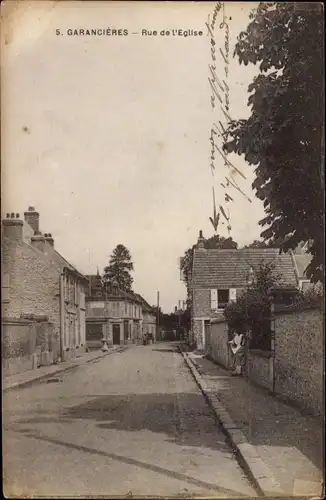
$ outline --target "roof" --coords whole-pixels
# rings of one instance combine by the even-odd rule
[[[105,289],[105,287],[102,282],[102,279],[100,275],[87,275],[85,276],[88,281],[90,285],[90,293],[87,294],[87,300],[99,299],[100,298],[108,300],[108,299],[117,300],[125,299],[129,300],[133,302],[142,303],[136,293],[131,292],[127,292],[120,289],[117,290],[117,293],[114,294]]]
[[[81,279],[85,279],[85,276],[79,271],[70,263],[53,247],[46,241],[44,243],[44,251],[37,249],[38,252],[40,252],[57,265],[63,270],[65,268],[69,269],[72,272],[78,275]],[[31,243],[31,237],[35,236],[33,228],[29,225],[27,221],[23,220],[23,243],[27,244],[35,248]]]
[[[148,310],[146,311],[151,312],[153,311],[153,307],[139,294],[135,294],[139,299],[141,302],[143,309]]]
[[[273,248],[259,249],[250,248],[237,250],[225,249],[208,249],[210,250],[198,249],[194,250],[192,281],[193,288],[242,288],[246,286],[250,268],[254,268],[263,262],[275,262],[275,272],[281,276],[278,286],[285,287],[296,287],[297,283],[294,263],[290,254],[279,253],[279,249]]]
[[[302,253],[304,254],[294,254],[293,257],[294,257],[297,268],[298,274],[298,278],[300,279],[304,278],[307,279],[306,273],[305,272],[307,267],[310,263],[312,259],[312,255],[307,253]]]

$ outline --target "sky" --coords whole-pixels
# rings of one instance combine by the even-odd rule
[[[205,24],[214,11],[214,2],[187,3],[135,2],[27,2],[6,2],[1,14],[5,17],[2,44],[2,212],[23,212],[32,205],[40,212],[41,231],[52,233],[57,250],[84,274],[95,273],[98,265],[101,273],[116,244],[123,244],[130,250],[134,264],[134,289],[153,305],[160,291],[160,304],[166,313],[186,297],[185,287],[180,279],[179,259],[197,240],[199,229],[209,238],[215,232],[208,218],[213,215],[212,186],[215,186],[217,206],[224,195],[220,186],[225,174],[223,162],[217,159],[214,181],[210,169],[211,146],[209,140],[212,123],[222,118],[218,109],[212,109],[210,86],[208,80],[211,61],[211,45]],[[249,115],[247,87],[256,73],[255,67],[243,67],[232,56],[237,35],[248,26],[250,11],[257,3],[225,2],[230,36],[230,54],[228,84],[230,91],[230,113],[232,118],[245,118]],[[261,230],[257,222],[263,217],[263,207],[250,188],[255,172],[241,157],[230,158],[247,178],[237,178],[242,190],[253,200],[251,204],[235,190],[228,191],[235,201],[229,204],[233,239],[241,246],[259,238]],[[67,29],[127,29],[129,36],[68,36]],[[203,31],[203,36],[142,36],[142,29],[153,31],[178,29]],[[223,48],[225,32],[219,28],[221,10],[214,31],[217,47]],[[218,233],[228,237],[226,225],[219,224]],[[222,59],[217,61],[219,74],[223,73]]]

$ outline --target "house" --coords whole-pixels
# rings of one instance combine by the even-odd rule
[[[102,339],[105,339],[109,345],[125,344],[130,343],[141,343],[142,339],[142,326],[143,320],[141,299],[135,294],[122,291],[116,286],[110,283],[104,284],[99,274],[97,275],[87,275],[88,287],[86,297],[86,336],[88,348],[99,347]]]
[[[156,340],[156,312],[154,308],[150,306],[148,302],[139,294],[135,294],[139,299],[141,301],[143,320],[142,331],[143,335],[151,335],[154,341]]]
[[[295,269],[296,276],[297,280],[297,285],[300,290],[304,292],[311,288],[312,284],[306,273],[307,268],[312,260],[312,255],[306,251],[306,249],[300,245],[294,252],[291,252],[292,257]]]
[[[11,373],[58,361],[72,358],[86,349],[85,326],[85,287],[87,282],[84,276],[55,249],[52,233],[41,233],[39,225],[39,214],[34,207],[29,207],[22,220],[16,213],[7,214],[2,223],[3,234],[2,245],[2,312],[4,333],[3,345],[7,352],[7,367]]]
[[[233,249],[204,249],[204,237],[200,231],[197,246],[194,251],[192,272],[190,284],[192,299],[191,326],[194,342],[198,349],[205,349],[205,341],[211,320],[223,317],[223,310],[228,302],[235,301],[237,296],[250,285],[251,274],[256,266],[263,261],[275,263],[275,272],[280,276],[278,290],[290,297],[297,292],[297,282],[293,260],[290,254],[280,254],[278,249],[270,248],[262,249],[250,248],[237,250]]]

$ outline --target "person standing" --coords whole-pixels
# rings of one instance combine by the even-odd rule
[[[232,372],[232,376],[242,376],[245,365],[246,360],[245,351],[245,343],[246,339],[244,334],[235,332],[231,341],[229,341],[230,346],[233,356],[233,362],[234,368]]]

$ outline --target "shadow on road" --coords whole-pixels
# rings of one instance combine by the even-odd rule
[[[114,453],[110,453],[87,447],[40,435],[40,434],[33,432],[28,429],[17,431],[23,433],[25,437],[36,439],[82,452],[106,457],[125,464],[138,467],[172,478],[186,482],[192,485],[210,490],[220,494],[224,494],[227,496],[244,498],[246,495],[236,491],[213,484],[191,477],[191,476],[167,469],[148,463],[116,454]]]
[[[152,348],[151,350],[154,352],[158,352],[171,353],[178,352],[177,349],[171,349],[167,348],[163,349],[165,348],[158,349]]]
[[[164,433],[170,441],[182,446],[197,447],[205,447],[229,453],[229,449],[226,441],[218,439],[218,434],[216,430],[217,423],[213,414],[200,393],[192,393],[148,394],[104,395],[92,396],[92,399],[80,404],[70,407],[63,407],[59,415],[43,410],[38,410],[38,414],[30,417],[26,416],[15,420],[14,427],[27,424],[51,423],[70,423],[77,419],[86,420],[95,420],[99,428],[103,429],[134,432],[145,430],[155,433]]]

